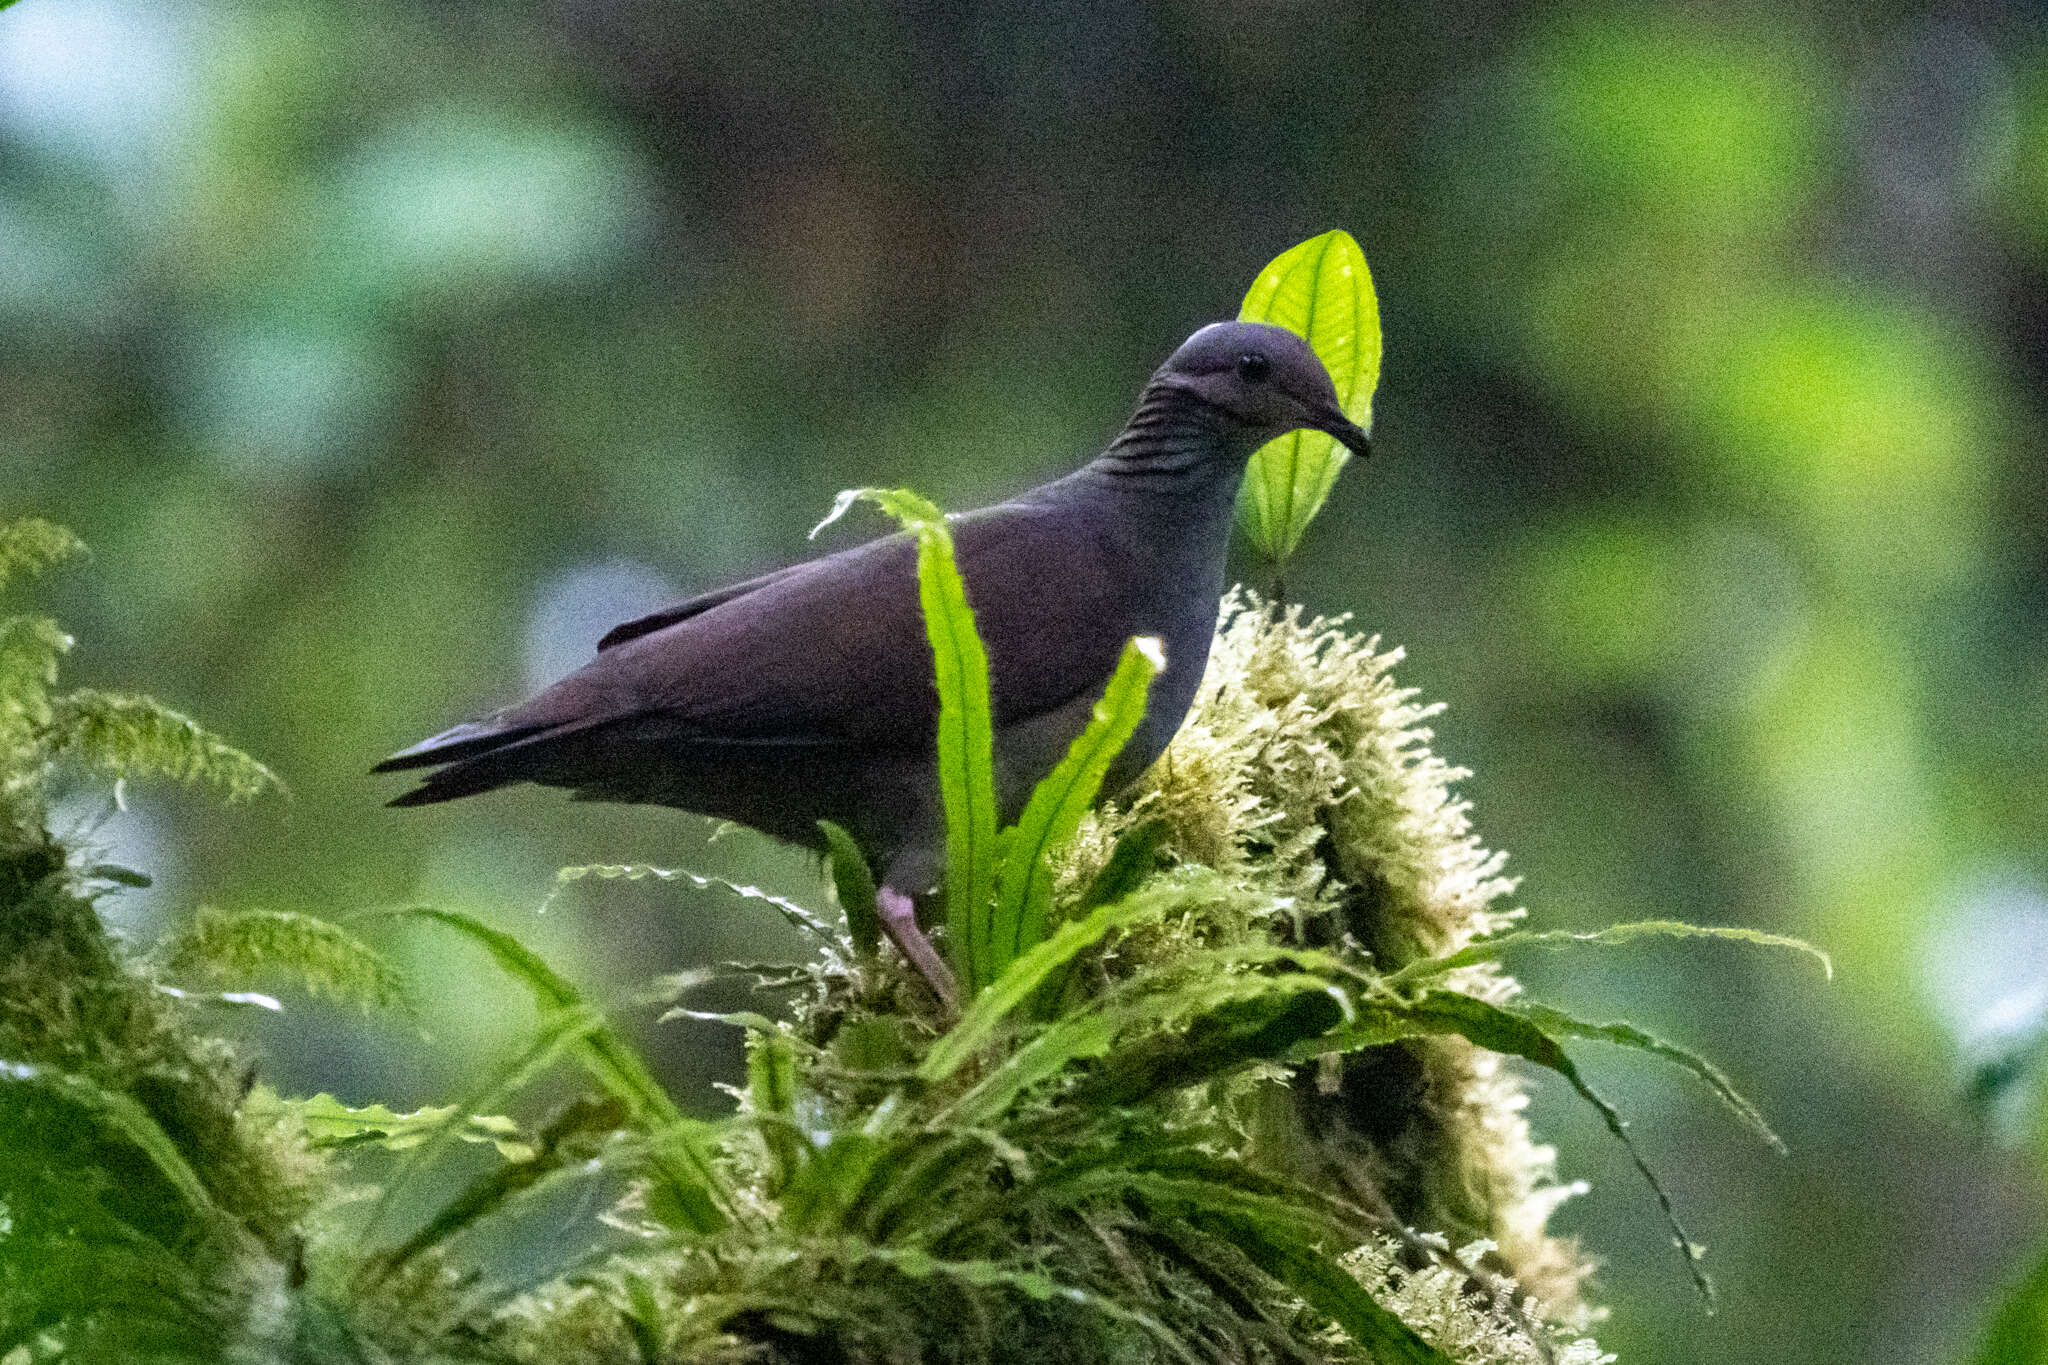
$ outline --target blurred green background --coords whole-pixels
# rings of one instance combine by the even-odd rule
[[[700,959],[787,957],[797,942],[757,906],[648,883],[576,883],[537,914],[559,864],[646,859],[737,876],[820,903],[806,859],[673,813],[582,807],[533,791],[401,814],[364,769],[380,755],[574,667],[606,627],[688,591],[809,553],[802,536],[842,486],[903,483],[962,508],[1060,474],[1115,432],[1144,376],[1194,326],[1229,314],[1264,261],[1315,231],[1349,228],[1373,261],[1387,336],[1374,462],[1349,468],[1289,577],[1295,594],[1408,648],[1402,679],[1449,703],[1438,737],[1542,927],[1670,915],[1806,935],[1836,953],[1839,977],[1713,945],[1527,961],[1537,994],[1706,1048],[1753,1091],[1794,1149],[1774,1159],[1689,1086],[1622,1055],[1589,1055],[1706,1244],[1725,1306],[1704,1318],[1624,1157],[1561,1087],[1537,1081],[1534,1120],[1590,1192],[1558,1215],[1606,1260],[1604,1344],[1630,1362],[1918,1362],[1965,1358],[1991,1301],[2038,1252],[2048,1191],[2038,1119],[1987,1134],[1961,1100],[1972,1061],[2048,1008],[2048,479],[2048,29],[2033,3],[1663,7],[1283,4],[832,6],[793,3],[26,0],[0,15],[0,513],[41,512],[82,532],[98,559],[41,594],[81,638],[72,680],[153,691],[241,741],[284,773],[296,798],[227,813],[152,787],[96,828],[106,852],[160,877],[110,908],[140,941],[197,903],[349,912],[428,900],[485,914],[621,999],[650,974]],[[427,982],[433,1040],[294,1000],[285,1018],[246,1025],[280,1087],[411,1104],[447,1097],[529,1017],[477,958],[425,935],[390,944]],[[703,1108],[738,1055],[729,1030],[647,1024],[640,1036]],[[99,822],[104,793],[80,791],[65,818]]]

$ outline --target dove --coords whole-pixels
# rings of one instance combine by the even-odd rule
[[[901,532],[694,597],[610,630],[590,662],[528,700],[442,732],[377,764],[374,772],[434,769],[392,806],[425,806],[524,782],[569,789],[577,799],[662,805],[738,823],[823,852],[822,819],[851,831],[873,864],[885,932],[945,1003],[958,1003],[953,978],[916,919],[944,875],[944,823],[936,773],[937,686],[919,602],[915,540]],[[1345,415],[1327,370],[1300,336],[1269,324],[1221,321],[1198,330],[1150,377],[1127,424],[1106,449],[1072,473],[999,504],[949,518],[960,572],[989,658],[998,805],[1009,822],[1086,724],[1129,639],[1155,636],[1165,653],[1142,723],[1111,769],[1105,793],[1135,778],[1162,753],[1186,716],[1203,675],[1218,612],[1238,489],[1250,456],[1269,440],[1304,427],[1328,433],[1361,456],[1369,453],[1368,435]]]

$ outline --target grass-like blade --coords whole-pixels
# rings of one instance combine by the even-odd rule
[[[1781,1156],[1788,1149],[1755,1106],[1715,1064],[1689,1050],[1659,1038],[1625,1021],[1597,1022],[1583,1020],[1555,1008],[1531,1002],[1517,1002],[1504,1007],[1524,1017],[1554,1036],[1570,1036],[1605,1042],[1649,1053],[1688,1071],[1708,1086],[1738,1118]]]
[[[839,1227],[867,1184],[874,1168],[889,1152],[886,1140],[860,1128],[850,1127],[836,1131],[808,1162],[793,1172],[781,1195],[782,1224],[798,1234],[817,1234]]]
[[[1076,1096],[1086,1104],[1114,1107],[1135,1104],[1162,1091],[1210,1080],[1248,1063],[1287,1056],[1307,1040],[1322,1039],[1352,1017],[1352,1007],[1342,990],[1323,978],[1302,974],[1231,978],[1218,984],[1211,1000],[1172,1027],[1142,1036],[1110,1053]]]
[[[1353,1341],[1367,1350],[1376,1365],[1456,1365],[1454,1359],[1424,1339],[1391,1310],[1383,1306],[1349,1271],[1311,1244],[1264,1220],[1218,1212],[1201,1212],[1189,1220],[1194,1227],[1233,1246],[1261,1270],[1286,1287],[1317,1312],[1335,1322]]]
[[[1109,1298],[1054,1279],[1043,1272],[984,1260],[956,1260],[940,1258],[918,1249],[877,1247],[859,1242],[848,1242],[843,1255],[849,1264],[878,1264],[912,1279],[950,1281],[972,1289],[1000,1289],[1042,1302],[1056,1300],[1080,1305],[1111,1319],[1145,1331],[1175,1359],[1194,1365],[1204,1359],[1154,1316],[1131,1309]]]
[[[587,879],[635,881],[650,880],[685,883],[699,890],[719,890],[747,900],[760,902],[775,910],[794,927],[826,943],[834,942],[834,933],[827,923],[795,902],[753,886],[679,869],[665,868],[649,864],[589,864],[561,868],[556,875],[556,893],[571,883]]]
[[[508,1160],[522,1159],[533,1151],[515,1120],[499,1114],[466,1114],[457,1120],[458,1106],[432,1106],[401,1113],[380,1104],[351,1108],[325,1092],[306,1098],[282,1098],[267,1087],[257,1086],[244,1102],[243,1111],[256,1119],[289,1114],[313,1147],[333,1149],[374,1146],[393,1151],[405,1151],[420,1146],[453,1123],[456,1141],[492,1144]]]
[[[920,605],[933,654],[938,695],[937,760],[947,835],[946,921],[949,944],[969,1000],[994,979],[987,921],[996,883],[998,816],[994,779],[993,734],[988,661],[956,562],[950,529],[938,507],[910,491],[863,488],[843,491],[813,535],[859,501],[869,501],[896,519],[917,540]]]
[[[1108,1198],[1137,1199],[1153,1212],[1181,1218],[1205,1211],[1254,1220],[1309,1241],[1353,1246],[1366,1232],[1366,1220],[1356,1210],[1299,1183],[1262,1174],[1238,1162],[1199,1151],[1182,1138],[1144,1138],[1113,1144],[1054,1166],[960,1210],[944,1228],[944,1235],[1025,1212],[1080,1208]]]
[[[400,1267],[423,1252],[442,1245],[470,1227],[560,1179],[600,1154],[604,1138],[618,1129],[626,1117],[623,1104],[614,1097],[584,1098],[572,1102],[540,1130],[527,1156],[499,1165],[471,1182],[459,1195],[439,1208],[425,1226],[384,1257],[380,1276]]]
[[[1260,273],[1245,297],[1238,318],[1284,327],[1306,338],[1329,372],[1347,417],[1370,430],[1372,397],[1379,377],[1381,346],[1379,311],[1368,266],[1359,245],[1349,234],[1337,229],[1306,241],[1281,254]],[[1252,458],[1240,493],[1239,523],[1255,547],[1276,564],[1290,557],[1307,526],[1320,509],[1350,452],[1324,432],[1301,430],[1271,441]]]
[[[933,1044],[919,1068],[919,1078],[928,1083],[939,1083],[949,1078],[993,1038],[1006,1019],[1055,973],[1115,929],[1155,915],[1190,892],[1185,884],[1142,892],[1060,925],[1049,937],[1020,956],[992,986],[971,1002],[959,1021]]]
[[[1077,905],[1084,911],[1122,898],[1136,891],[1156,867],[1158,854],[1172,831],[1171,823],[1163,819],[1155,818],[1143,822],[1123,834],[1117,842],[1108,861],[1086,888]]]
[[[827,842],[827,858],[836,894],[847,920],[848,933],[858,956],[871,959],[878,953],[881,939],[881,924],[877,889],[871,868],[853,836],[841,826],[829,820],[821,820],[816,823]]]
[[[469,1114],[497,1110],[521,1090],[604,1027],[603,1015],[587,1005],[573,1004],[544,1010],[540,1024],[526,1046],[499,1066],[479,1088],[458,1105],[421,1142],[407,1149],[384,1186],[369,1225],[372,1230],[380,1227],[393,1207],[398,1193],[416,1172],[427,1167],[461,1137]],[[374,1257],[364,1262],[360,1273],[372,1282],[392,1268],[387,1257]]]
[[[691,1231],[710,1232],[724,1225],[730,1205],[709,1151],[695,1139],[695,1128],[665,1092],[641,1058],[600,1017],[599,1026],[578,1041],[576,1056],[606,1090],[624,1101],[639,1126],[655,1139],[650,1149],[669,1198],[687,1220]],[[398,913],[454,928],[485,948],[507,974],[528,988],[544,1015],[587,1008],[579,992],[516,938],[464,914],[433,907],[418,907]]]
[[[224,983],[249,984],[269,973],[287,974],[311,994],[368,1012],[386,1010],[413,1012],[405,978],[386,958],[334,923],[310,915],[263,910],[226,913],[203,907],[161,954],[165,971],[173,976],[202,972]]]
[[[1103,1009],[1088,1008],[1063,1015],[1006,1056],[946,1111],[949,1119],[969,1125],[998,1122],[1022,1094],[1060,1075],[1076,1062],[1108,1053],[1120,1034],[1123,1021]]]
[[[1696,1287],[1711,1308],[1716,1296],[1702,1266],[1699,1249],[1686,1234],[1667,1191],[1635,1145],[1619,1112],[1590,1086],[1563,1047],[1537,1023],[1501,1006],[1456,991],[1432,990],[1397,1007],[1379,1006],[1383,1026],[1389,1034],[1457,1034],[1488,1050],[1522,1058],[1560,1075],[1600,1116],[1612,1135],[1621,1143],[1653,1193]]]
[[[1497,960],[1509,949],[1527,946],[1559,950],[1579,946],[1622,946],[1650,938],[1703,938],[1790,949],[1815,958],[1830,981],[1834,972],[1828,953],[1801,939],[1738,926],[1700,926],[1681,921],[1653,920],[1619,924],[1595,931],[1516,931],[1477,941],[1453,953],[1414,962],[1385,978],[1387,987],[1397,990],[1437,980],[1455,969]]]
[[[747,1041],[747,1094],[771,1159],[771,1194],[785,1186],[807,1157],[807,1149],[796,1119],[798,1080],[795,1049],[789,1037],[771,1026],[768,1030],[750,1030]]]
[[[9,1090],[51,1097],[83,1113],[96,1128],[141,1151],[194,1213],[211,1218],[222,1216],[208,1190],[171,1137],[141,1103],[128,1095],[110,1090],[83,1076],[35,1064],[0,1060],[0,1096]]]
[[[1000,975],[1020,954],[1044,940],[1049,929],[1054,873],[1051,854],[1072,837],[1098,794],[1112,764],[1143,719],[1150,686],[1165,664],[1161,643],[1154,637],[1135,637],[1125,645],[1116,668],[1085,729],[1075,738],[1059,764],[1037,785],[1015,827],[1005,841],[990,932],[992,973]]]

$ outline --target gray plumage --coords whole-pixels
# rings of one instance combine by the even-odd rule
[[[870,851],[887,889],[921,895],[939,880],[944,849],[933,759],[937,696],[917,591],[915,543],[898,534],[722,589],[612,630],[593,661],[528,701],[450,730],[386,759],[376,770],[439,768],[393,805],[430,804],[525,781],[571,789],[579,799],[655,803],[735,821],[817,848],[819,818],[840,822]],[[1107,791],[1149,765],[1180,726],[1202,676],[1213,632],[1238,488],[1247,459],[1266,440],[1304,426],[1328,431],[1363,454],[1366,436],[1343,416],[1326,370],[1294,334],[1261,324],[1219,323],[1198,331],[1152,377],[1123,433],[1078,472],[952,522],[959,564],[990,659],[1000,798],[1008,821],[1081,729],[1130,636],[1158,635],[1167,657],[1140,730],[1120,759]]]

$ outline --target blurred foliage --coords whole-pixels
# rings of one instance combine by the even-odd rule
[[[2048,377],[2048,45],[2035,7],[2004,0],[1958,12],[1834,3],[1701,9],[1467,3],[1403,12],[1194,4],[933,12],[760,4],[739,15],[641,1],[491,9],[324,0],[165,7],[115,0],[27,0],[0,18],[0,502],[78,527],[103,563],[59,588],[76,678],[109,689],[139,680],[272,760],[296,799],[224,814],[152,788],[95,828],[100,857],[158,877],[109,907],[145,940],[198,900],[295,911],[429,900],[511,924],[577,980],[622,982],[659,963],[785,955],[781,925],[637,885],[527,908],[559,863],[680,861],[802,896],[816,884],[802,863],[740,835],[703,848],[691,823],[513,794],[429,819],[382,814],[361,768],[405,739],[520,692],[621,618],[802,551],[800,531],[840,486],[906,482],[963,507],[1057,474],[1112,433],[1146,372],[1281,246],[1342,222],[1370,248],[1391,358],[1374,404],[1377,457],[1340,478],[1289,570],[1293,591],[1405,644],[1408,676],[1453,704],[1441,727],[1548,924],[1669,915],[1804,934],[1837,951],[1842,980],[1818,1005],[1777,969],[1717,956],[1639,980],[1583,956],[1557,966],[1593,1014],[1636,1013],[1661,1036],[1720,1039],[1795,1153],[1777,1167],[1713,1127],[1652,1123],[1678,1096],[1633,1070],[1610,1080],[1708,1242],[1727,1306],[1702,1324],[1593,1130],[1561,1106],[1545,1123],[1598,1192],[1560,1214],[1610,1255],[1603,1343],[1631,1360],[1872,1361],[1962,1358],[1990,1301],[2038,1255],[2041,1153],[1978,1146],[1962,1095],[1984,1017],[2048,980],[2048,630],[2041,390]],[[279,1083],[411,1107],[433,1100],[531,1020],[523,1000],[462,976],[458,948],[424,936],[400,946],[436,1046],[309,1010],[264,1033]],[[640,1039],[681,1094],[743,1074],[729,1031],[689,1021]]]

